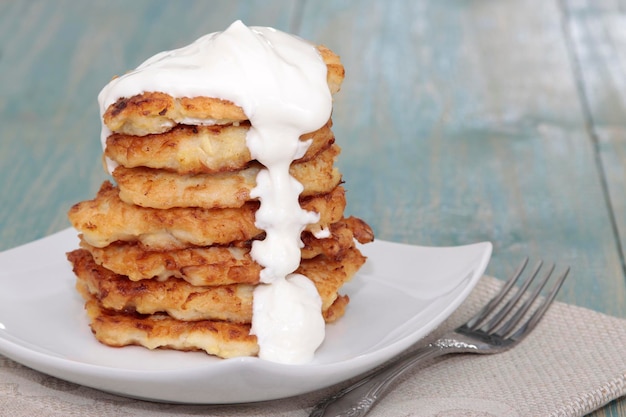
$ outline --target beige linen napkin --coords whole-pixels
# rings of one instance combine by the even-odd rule
[[[372,417],[403,417],[556,416],[581,416],[617,398],[626,394],[626,320],[608,316],[589,310],[561,303],[555,303],[537,329],[521,345],[497,356],[461,355],[435,359],[430,364],[412,372],[396,385],[370,413]],[[290,416],[307,416],[316,402],[346,384],[293,398],[257,404],[230,406],[208,406],[159,404],[128,399],[69,383],[31,370],[0,356],[0,416],[22,417],[93,416],[119,417],[170,416]],[[489,277],[483,277],[465,303],[436,331],[425,339],[424,344],[466,320],[496,292],[501,282]]]

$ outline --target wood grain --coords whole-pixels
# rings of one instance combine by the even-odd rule
[[[578,5],[567,10],[567,27],[578,69],[580,73],[580,89],[586,108],[590,134],[593,138],[598,157],[597,164],[605,181],[607,205],[611,208],[615,231],[622,253],[622,264],[624,265],[626,238],[626,14],[620,12],[617,5],[600,7],[582,7]]]
[[[615,239],[621,251],[622,269],[626,270],[625,256],[626,242],[626,99],[625,91],[626,83],[626,4],[615,1],[589,2],[566,1],[564,9],[566,20],[566,33],[571,45],[571,53],[575,60],[578,72],[580,95],[586,108],[588,128],[594,142],[599,174],[603,180],[606,204],[612,217]],[[603,409],[592,414],[597,417],[620,416],[626,415],[626,399],[611,402]]]
[[[312,6],[304,11],[303,35],[331,44],[338,34],[345,42],[334,42],[346,64],[347,78],[335,106],[335,132],[344,149],[340,163],[347,180],[349,207],[372,223],[380,238],[429,245],[453,245],[488,239],[495,243],[494,255],[488,272],[503,278],[525,254],[571,264],[577,277],[569,282],[561,298],[619,315],[626,314],[626,299],[620,257],[596,164],[595,146],[589,134],[573,68],[564,38],[561,11],[556,3],[514,2],[465,3],[451,2],[423,3],[388,2],[383,5],[372,1],[351,12],[351,20],[343,14],[345,3],[333,4],[328,11]]]

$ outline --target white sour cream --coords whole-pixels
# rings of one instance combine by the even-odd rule
[[[301,233],[306,225],[318,221],[318,215],[301,209],[297,200],[303,186],[288,174],[291,162],[303,155],[310,144],[300,142],[299,137],[323,126],[331,116],[332,98],[326,81],[327,69],[315,46],[299,38],[271,28],[246,26],[237,20],[227,30],[206,35],[186,47],[157,54],[140,65],[137,69],[111,81],[98,95],[101,114],[121,97],[129,97],[146,92],[164,92],[178,98],[201,96],[215,97],[231,101],[243,109],[252,124],[246,139],[252,156],[266,167],[258,173],[257,184],[250,195],[260,198],[261,205],[256,215],[256,226],[266,231],[266,239],[253,242],[252,257],[263,266],[260,285],[254,291],[252,332],[259,341],[261,358],[282,363],[302,363],[310,361],[324,338],[325,326],[321,311],[321,300],[313,283],[306,277],[293,273],[300,264]],[[101,139],[104,145],[109,132],[103,123]],[[192,120],[196,124],[211,124],[210,120]]]

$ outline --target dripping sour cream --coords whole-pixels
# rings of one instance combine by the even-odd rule
[[[318,129],[329,120],[332,107],[332,99],[326,80],[326,66],[313,45],[297,37],[266,27],[248,27],[236,20],[226,31],[209,34],[182,48],[157,54],[140,65],[137,69],[111,81],[98,95],[101,117],[108,107],[119,99],[147,92],[162,91],[176,98],[202,96],[215,97],[230,101],[241,107],[251,122],[246,141],[252,156],[265,166],[257,175],[257,184],[250,194],[262,202],[256,216],[256,226],[266,231],[266,239],[253,242],[251,255],[262,267],[261,282],[254,291],[252,331],[259,341],[260,358],[283,363],[304,363],[311,360],[314,352],[324,339],[325,325],[321,311],[321,301],[314,284],[307,278],[294,272],[300,264],[301,233],[307,224],[318,222],[319,215],[301,209],[297,200],[303,186],[289,175],[289,167],[292,161],[304,155],[311,142],[302,143],[299,139],[301,135]],[[110,132],[103,123],[101,138],[104,147]],[[212,124],[211,120],[193,120],[199,124]],[[110,172],[116,167],[110,160],[106,162]]]

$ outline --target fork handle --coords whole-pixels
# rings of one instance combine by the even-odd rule
[[[309,417],[360,417],[365,416],[387,390],[393,382],[407,371],[423,361],[448,353],[447,349],[437,345],[431,344],[413,352],[407,356],[393,362],[347,387],[325,400],[316,405]]]

